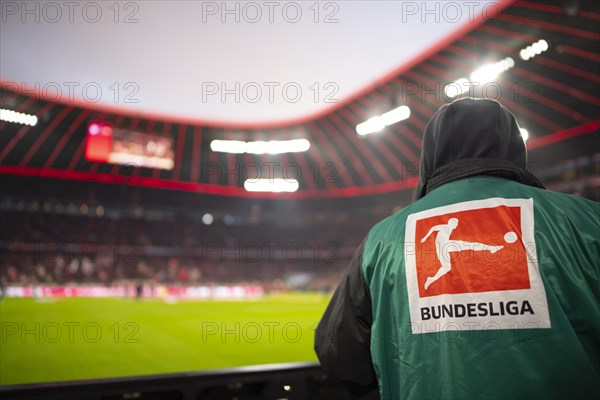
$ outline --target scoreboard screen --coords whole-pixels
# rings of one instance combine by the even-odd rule
[[[174,161],[173,142],[171,138],[114,127],[109,123],[93,121],[88,126],[85,149],[85,157],[87,161],[110,163],[169,170],[173,169]]]

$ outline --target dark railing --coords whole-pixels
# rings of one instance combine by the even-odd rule
[[[326,375],[317,363],[288,363],[243,367],[227,369],[134,377],[51,383],[7,386],[0,386],[0,398],[4,400],[30,400],[35,399],[48,400],[218,400],[234,399],[238,400],[281,399],[319,399],[346,400],[357,399]],[[366,400],[379,399],[376,392],[359,399]]]

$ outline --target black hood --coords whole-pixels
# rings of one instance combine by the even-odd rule
[[[511,112],[495,100],[485,99],[464,98],[442,106],[435,114],[426,126],[423,138],[420,172],[420,185],[418,193],[419,199],[435,187],[452,180],[475,175],[492,175],[505,177],[543,188],[536,178],[525,170],[527,159],[525,144],[515,118]],[[498,170],[505,170],[499,174]]]

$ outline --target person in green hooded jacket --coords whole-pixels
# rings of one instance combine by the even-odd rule
[[[377,224],[358,248],[346,274],[334,294],[315,332],[315,349],[324,370],[358,396],[378,391],[382,399],[593,399],[600,398],[600,204],[579,197],[546,190],[536,177],[526,170],[526,148],[514,116],[496,100],[464,98],[442,106],[431,119],[424,132],[417,201]]]

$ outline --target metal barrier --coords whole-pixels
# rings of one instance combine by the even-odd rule
[[[22,400],[38,399],[43,400],[217,400],[234,399],[239,400],[280,399],[315,399],[348,400],[357,399],[325,374],[318,363],[287,363],[242,367],[238,368],[133,377],[24,385],[0,386],[0,398],[7,400],[17,399]],[[376,392],[359,398],[365,400],[372,400],[380,398]]]

